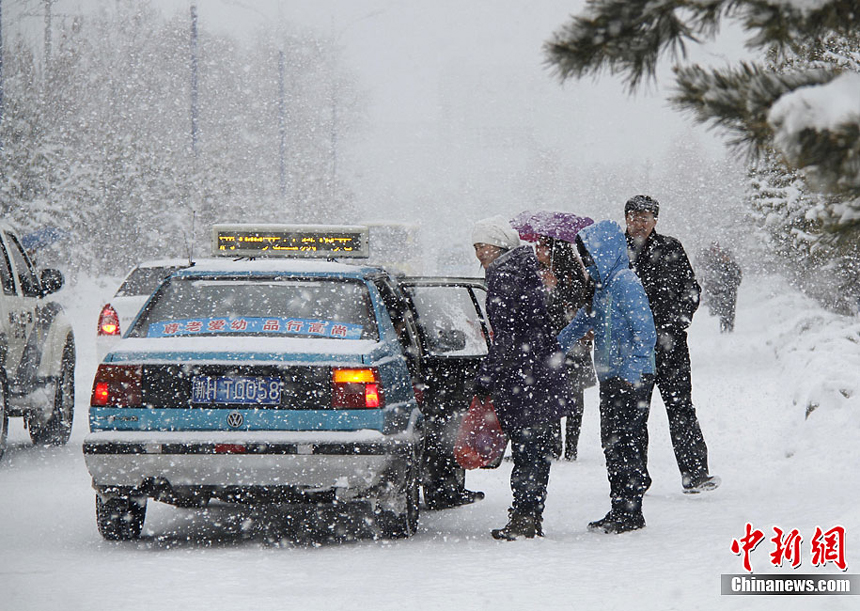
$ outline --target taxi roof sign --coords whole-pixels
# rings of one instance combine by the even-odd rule
[[[254,224],[219,224],[212,227],[213,251],[216,256],[237,256],[277,258],[364,258],[369,257],[368,227],[362,226]]]

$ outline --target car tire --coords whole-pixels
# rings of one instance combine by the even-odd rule
[[[98,529],[101,536],[107,540],[115,541],[134,540],[139,539],[145,519],[147,503],[147,497],[113,497],[103,501],[101,495],[96,495],[96,516]]]
[[[407,538],[413,535],[417,530],[419,519],[420,495],[420,481],[414,460],[413,465],[410,469],[402,492],[405,496],[405,512],[399,513],[385,510],[381,510],[377,516],[377,524],[383,537],[391,539]]]
[[[7,392],[7,386],[5,376],[0,372],[0,458],[1,460],[6,450],[8,433]]]
[[[68,442],[72,428],[74,416],[75,390],[75,346],[71,335],[67,340],[61,361],[59,378],[56,385],[53,402],[52,413],[46,422],[40,422],[37,415],[30,416],[28,420],[28,429],[32,442],[37,445],[64,445]]]

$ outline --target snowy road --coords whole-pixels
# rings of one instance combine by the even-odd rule
[[[848,573],[860,573],[859,396],[843,388],[843,403],[824,403],[804,422],[804,404],[794,405],[804,370],[818,377],[822,358],[833,360],[827,376],[858,358],[827,342],[814,361],[780,347],[802,327],[827,327],[831,337],[857,333],[857,320],[830,316],[777,283],[750,277],[741,288],[736,334],[720,335],[717,320],[700,310],[691,330],[694,397],[711,456],[711,471],[723,477],[723,486],[713,494],[683,496],[668,436],[668,423],[659,399],[652,408],[649,463],[654,484],[645,499],[646,529],[616,537],[586,532],[586,524],[608,510],[608,486],[598,438],[596,391],[588,390],[579,462],[553,464],[545,522],[545,539],[510,543],[491,540],[489,530],[504,524],[509,498],[509,461],[497,470],[469,473],[468,487],[486,491],[487,499],[475,505],[442,512],[423,512],[417,536],[396,542],[359,541],[270,547],[252,527],[252,513],[216,508],[204,512],[151,503],[141,542],[109,543],[99,537],[94,521],[94,497],[81,453],[90,385],[96,362],[91,337],[103,291],[78,289],[68,309],[74,317],[79,347],[76,422],[68,447],[34,449],[17,418],[10,427],[10,447],[0,466],[0,610],[121,608],[128,611],[157,608],[202,609],[618,609],[768,609],[856,609],[860,598],[853,596],[720,596],[720,574],[743,573],[742,559],[730,551],[731,541],[742,537],[748,521],[767,537],[751,556],[756,573],[793,573],[791,568],[770,565],[772,528],[798,529],[803,538],[801,573],[842,574],[832,563],[813,567],[809,544],[816,527],[845,526]]]

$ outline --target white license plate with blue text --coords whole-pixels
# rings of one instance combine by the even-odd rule
[[[282,382],[277,377],[227,376],[214,377],[206,376],[193,376],[192,381],[192,403],[217,403],[267,405],[276,405],[280,403]]]

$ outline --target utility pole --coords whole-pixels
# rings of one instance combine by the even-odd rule
[[[198,129],[198,44],[197,21],[197,9],[196,4],[192,4],[190,9],[191,19],[191,37],[190,41],[191,53],[191,107],[190,111],[191,127],[191,141],[192,151],[196,157],[197,151]]]
[[[374,18],[384,13],[388,8],[373,11],[355,19],[344,26],[338,31],[336,30],[335,15],[331,16],[331,49],[330,67],[331,89],[331,117],[330,150],[331,161],[330,172],[330,196],[333,203],[336,199],[337,191],[338,141],[339,137],[338,96],[339,96],[336,59],[337,44],[345,32],[357,23],[365,20]]]
[[[332,66],[331,103],[331,133],[330,137],[331,161],[330,190],[332,202],[336,201],[337,188],[336,184],[337,178],[338,132],[338,116],[337,109],[338,99],[337,77],[334,66]],[[334,64],[333,58],[331,63]]]
[[[285,61],[284,50],[279,51],[278,68],[278,87],[279,135],[279,167],[280,189],[282,200],[286,201],[287,184],[286,167],[286,113],[285,90]]]
[[[44,0],[45,8],[44,23],[45,21],[44,42],[46,77],[47,78],[49,73],[52,55],[52,5],[54,0]]]
[[[4,92],[3,63],[3,50],[4,52],[2,34],[2,0],[0,0],[0,151],[4,150],[3,149],[2,128],[4,116],[4,100],[3,96]]]

